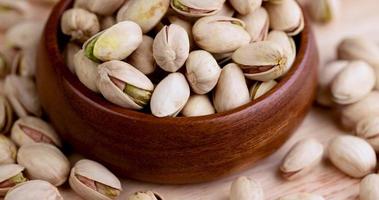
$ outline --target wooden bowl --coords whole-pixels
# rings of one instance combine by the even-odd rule
[[[285,142],[302,121],[312,104],[315,94],[317,82],[317,74],[318,56],[314,38],[308,22],[303,33],[296,39],[299,46],[298,54],[294,66],[272,91],[260,98],[248,104],[227,112],[220,113],[209,116],[186,118],[182,117],[172,118],[157,118],[151,115],[131,110],[121,108],[106,101],[103,97],[88,90],[66,67],[61,51],[67,41],[60,31],[60,18],[62,14],[71,4],[73,0],[66,0],[59,3],[52,12],[47,24],[38,57],[37,85],[43,107],[51,121],[64,140],[74,147],[76,151],[107,166],[119,175],[139,180],[158,183],[178,184],[203,182],[213,180],[247,168],[259,160],[273,153]]]

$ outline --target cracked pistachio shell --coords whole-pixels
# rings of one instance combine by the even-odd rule
[[[178,13],[185,16],[190,17],[200,17],[213,15],[220,11],[225,1],[226,0],[204,0],[200,1],[194,0],[171,0],[171,7]]]
[[[201,116],[210,115],[215,113],[215,110],[210,100],[207,95],[192,95],[188,100],[185,106],[181,112],[183,116],[188,117]]]
[[[109,101],[113,103],[122,107],[139,110],[146,106],[149,103],[152,91],[154,90],[154,86],[152,82],[140,71],[129,64],[121,61],[110,61],[99,65],[98,71],[98,75],[97,86],[104,97]]]
[[[7,137],[3,135],[0,135],[0,165],[9,164],[15,163],[17,153],[17,149],[15,144]]]
[[[237,49],[242,46],[249,44],[251,39],[249,34],[245,28],[245,23],[241,20],[234,18],[222,16],[210,16],[208,17],[204,17],[200,19],[194,24],[193,29],[193,33],[194,39],[197,45],[203,49],[211,53],[229,53]]]
[[[250,35],[251,39],[251,43],[252,42],[262,41],[266,39],[268,34],[270,25],[269,18],[268,14],[265,8],[261,7],[262,8],[259,8],[255,11],[246,15],[238,15],[237,18],[238,18],[245,22],[247,31]]]
[[[37,143],[45,143],[53,145],[60,147],[62,146],[60,139],[55,131],[51,125],[39,118],[28,116],[26,117],[23,117],[17,120],[13,125],[11,133],[11,137],[14,142],[19,146]]]
[[[84,52],[85,51],[81,50],[75,54],[73,63],[74,63],[75,74],[76,74],[78,78],[86,87],[94,92],[98,93],[99,91],[96,85],[97,75],[98,63],[96,63],[86,57]]]
[[[248,15],[246,14],[252,13],[257,10],[257,9],[261,7],[262,3],[262,0],[229,0],[230,3],[237,12],[243,15]]]
[[[371,174],[367,176],[360,182],[359,197],[360,200],[375,200],[379,199],[379,175],[377,174]]]
[[[0,96],[0,134],[2,134],[7,133],[10,129],[12,125],[13,121],[13,110],[9,102],[5,96],[1,95]]]
[[[335,137],[330,143],[328,148],[329,158],[334,165],[343,172],[348,175],[355,178],[360,178],[365,176],[371,173],[375,170],[376,164],[376,155],[374,150],[369,143],[362,139],[361,138],[347,135]]]
[[[249,91],[246,82],[245,78],[241,69],[236,64],[232,63],[227,65],[222,69],[220,77],[217,85],[215,91],[213,101],[214,106],[217,112],[221,112],[228,111],[248,103],[250,102]]]
[[[17,156],[17,163],[25,167],[27,174],[29,178],[34,179],[44,180],[56,186],[60,186],[67,180],[69,173],[70,169],[70,165],[69,161],[63,153],[59,149],[52,145],[44,143],[36,143],[34,144],[24,145],[19,148]]]
[[[128,58],[128,63],[129,63],[140,71],[145,74],[150,74],[154,72],[156,68],[156,64],[153,55],[153,42],[154,40],[150,36],[144,35],[143,40],[141,44]]]
[[[96,15],[86,10],[79,8],[71,8],[73,9],[66,10],[63,14],[61,21],[61,29],[64,34],[71,36],[73,40],[76,40],[83,43],[84,42],[100,31],[100,26],[99,21]]]
[[[216,16],[220,16],[233,17],[235,13],[235,10],[234,9],[229,3],[225,2],[222,7],[215,15]]]
[[[295,193],[297,194],[293,194],[282,197],[277,200],[326,200],[321,196],[316,194],[306,193]]]
[[[280,168],[282,173],[283,177],[289,180],[293,180],[301,177],[306,175],[318,165],[321,162],[323,155],[324,150],[323,145],[316,140],[311,138],[312,139],[303,139],[298,142],[293,146],[285,157]]]
[[[165,199],[158,194],[151,191],[147,191],[145,192],[139,192],[133,193],[133,194],[129,196],[127,200],[163,200]]]
[[[5,41],[6,45],[12,48],[24,50],[23,49],[33,48],[37,47],[42,35],[44,24],[43,22],[33,21],[26,21],[19,23],[16,25],[7,30],[5,34]]]
[[[19,184],[15,187],[11,188],[7,194],[6,195],[4,200],[37,200],[35,199],[44,200],[63,200],[63,198],[56,187],[52,185],[48,182],[41,180],[30,180],[32,181],[27,181],[23,183]]]
[[[118,12],[117,15],[117,20],[118,22],[122,21],[129,20],[136,22],[142,29],[143,33],[146,33],[153,29],[161,20],[167,12],[170,4],[170,0],[127,0]]]
[[[70,187],[80,196],[85,199],[92,200],[112,200],[117,198],[122,190],[121,184],[119,180],[115,175],[102,165],[94,161],[83,159],[78,161],[71,170],[69,181]]]
[[[105,16],[101,17],[99,21],[101,29],[102,30],[103,30],[107,29],[111,27],[117,23],[116,18],[114,16],[110,15],[111,16]]]
[[[30,79],[25,77],[21,77],[16,75],[8,75],[5,80],[5,84],[4,86],[6,95],[16,114],[20,117],[29,115],[40,116],[42,115],[42,111],[35,83]]]
[[[182,27],[184,29],[185,29],[188,35],[190,44],[190,49],[194,49],[195,47],[195,43],[193,38],[192,27],[193,26],[191,22],[185,20],[180,18],[179,16],[175,15],[170,15],[166,17],[171,24],[175,24]]]
[[[250,89],[250,98],[253,100],[258,98],[262,96],[268,92],[277,85],[277,82],[274,80],[270,80],[272,81],[260,82],[256,82]]]
[[[5,196],[6,193],[13,187],[19,184],[27,181],[27,180],[24,176],[23,172],[25,168],[20,165],[14,164],[3,164],[1,165],[0,166],[0,184],[1,182],[0,191],[0,196]]]
[[[129,21],[124,21],[118,23],[111,27],[97,34],[91,38],[82,46],[85,51],[85,55],[92,60],[96,62],[116,60],[122,60],[126,58],[136,50],[142,42],[143,38],[142,32],[140,27],[135,22]]]
[[[66,64],[71,72],[75,74],[75,64],[74,59],[75,61],[75,56],[81,49],[81,47],[75,43],[71,42],[69,42],[65,48],[64,52],[64,56],[66,63]]]
[[[282,2],[277,4],[275,3],[269,3],[265,6],[269,14],[270,20],[270,28],[274,30],[285,31],[288,35],[293,36],[299,34],[304,28],[304,17],[301,9],[298,3],[294,0],[283,0]]]
[[[75,8],[77,7],[85,9],[97,14],[107,16],[107,15],[111,15],[118,10],[125,1],[126,0],[107,0],[106,2],[103,0],[90,0],[92,1],[84,0],[75,0],[74,6]]]
[[[37,53],[38,49],[29,47],[19,52],[14,59],[12,64],[12,68],[11,70],[13,74],[15,74],[26,77],[34,77],[36,72],[36,65]]]
[[[264,200],[264,194],[263,189],[259,183],[252,179],[247,177],[240,177],[234,181],[231,186],[230,193],[230,200]]]
[[[198,94],[205,94],[211,91],[216,85],[218,81],[221,72],[221,68],[211,54],[206,51],[202,50],[198,50],[196,51],[192,51],[189,56],[186,62],[186,76],[189,83],[193,91]]]
[[[190,96],[190,88],[187,82],[185,77],[180,73],[171,73],[162,80],[156,87],[152,95],[150,104],[151,110],[153,115],[157,117],[175,117],[183,108],[186,104]]]
[[[368,95],[372,90],[375,87],[376,79],[374,71],[371,66],[369,66],[366,62],[360,61],[352,61],[337,75],[331,85],[331,92],[334,103],[335,102],[342,105],[354,103],[359,101]]]
[[[276,79],[282,76],[288,71],[287,58],[284,52],[282,47],[275,42],[271,41],[262,41],[249,44],[238,49],[234,52],[232,57],[234,62],[238,64],[241,68],[248,79],[262,81],[267,81],[271,80]]]
[[[285,32],[281,31],[272,31],[268,34],[267,39],[268,41],[272,41],[274,42],[283,48],[283,52],[287,58],[287,63],[286,61],[287,68],[287,72],[289,71],[292,66],[295,60],[296,56],[296,45],[294,39],[290,36],[288,36]]]
[[[378,153],[379,149],[379,116],[372,116],[364,118],[363,119],[359,121],[356,127],[355,132],[357,136],[362,138],[366,140]]]
[[[156,36],[153,43],[153,55],[158,65],[164,70],[168,72],[175,72],[184,65],[188,57],[190,48],[189,37],[185,29],[175,24],[171,24],[171,25],[163,27],[159,33]]]
[[[29,17],[29,11],[31,8],[31,6],[29,2],[22,0],[0,0],[0,10],[1,8],[0,15],[0,22],[1,20],[0,26],[0,30],[5,30],[13,26]]]
[[[339,0],[319,0],[315,1],[309,1],[308,5],[307,6],[310,15],[314,21],[323,23],[327,23],[331,21],[335,18],[336,18],[339,12],[340,2]]]

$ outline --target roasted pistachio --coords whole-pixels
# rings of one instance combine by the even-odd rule
[[[275,42],[277,44],[282,47],[283,51],[284,54],[287,59],[286,65],[287,67],[287,72],[291,68],[295,60],[297,51],[296,49],[296,45],[294,39],[286,34],[285,32],[281,31],[274,31],[276,30],[272,31],[268,34],[267,39],[269,41]]]
[[[90,0],[92,1],[84,0],[75,0],[74,8],[75,7],[77,7],[85,9],[97,14],[106,16],[109,15],[113,14],[116,10],[118,10],[125,1],[126,0],[107,0],[106,4],[105,2],[104,4],[104,0]]]
[[[75,54],[73,64],[74,62],[74,65],[75,73],[80,81],[89,89],[95,92],[99,92],[99,91],[96,84],[97,78],[97,74],[98,64],[94,62],[85,56],[85,54],[83,50],[81,50]]]
[[[266,39],[268,34],[270,25],[269,18],[268,14],[265,8],[261,7],[262,8],[259,8],[255,11],[246,15],[238,15],[237,18],[238,18],[245,22],[247,32],[250,34],[251,38],[251,42],[253,42],[262,41]]]
[[[10,129],[12,125],[13,121],[13,110],[9,102],[5,96],[1,95],[0,96],[0,134],[2,134],[7,133]]]
[[[260,8],[262,4],[262,0],[229,0],[229,1],[233,7],[236,11],[243,15],[246,15],[252,13],[258,9],[259,8]]]
[[[250,89],[250,98],[253,100],[258,98],[262,96],[268,92],[277,85],[277,82],[274,80],[270,80],[272,81],[261,82],[257,81]]]
[[[190,17],[199,17],[213,15],[219,11],[220,11],[225,1],[226,0],[204,0],[200,1],[188,0],[171,0],[171,7],[177,12],[182,15]]]
[[[215,112],[214,108],[211,102],[208,97],[209,96],[203,95],[191,95],[181,113],[186,117],[203,116],[208,115],[216,113]]]
[[[379,150],[379,117],[377,116],[370,116],[360,120],[357,124],[355,131],[356,135],[364,139],[378,152]]]
[[[13,26],[29,17],[29,11],[31,6],[30,6],[29,2],[22,0],[0,0],[0,10],[1,8],[0,15],[0,22],[1,20],[0,26],[0,30],[5,30]]]
[[[377,174],[370,174],[363,179],[360,184],[359,195],[359,199],[362,200],[375,200],[379,199],[379,175]]]
[[[70,71],[75,74],[75,64],[74,59],[75,61],[75,56],[81,49],[81,47],[75,43],[71,42],[69,42],[65,48],[64,53],[64,57],[67,65]]]
[[[25,168],[19,165],[15,164],[4,164],[0,165],[0,196],[5,196],[6,193],[13,187],[19,184],[27,181],[27,180],[24,176],[23,172]]]
[[[295,194],[291,194],[280,198],[277,200],[323,200],[325,199],[321,196],[316,194],[306,193],[297,193]]]
[[[35,199],[44,200],[63,200],[63,198],[56,187],[55,187],[48,182],[40,180],[31,180],[33,181],[28,181],[20,184],[10,189],[8,193],[6,195],[4,200],[37,200]]]
[[[129,63],[140,71],[145,74],[150,74],[154,72],[156,68],[156,64],[153,55],[153,41],[154,41],[151,37],[144,35],[143,40],[141,44],[128,58],[128,63]]]
[[[0,166],[6,164],[10,164],[15,163],[17,153],[17,149],[15,144],[7,137],[3,135],[0,135]]]
[[[254,180],[250,178],[246,177],[240,177],[234,181],[231,186],[230,193],[230,200],[264,200],[264,195],[263,190],[260,184]]]
[[[329,22],[336,18],[339,11],[340,1],[338,0],[317,0],[315,1],[309,1],[308,6],[308,10],[310,14],[310,15],[313,19],[314,20],[318,22],[325,23]]]
[[[133,194],[129,196],[127,200],[163,200],[165,199],[158,194],[151,191],[147,191],[145,192],[139,192],[133,193]]]
[[[13,61],[11,70],[13,74],[15,74],[26,77],[32,77],[32,79],[35,75],[36,69],[36,65],[37,49],[33,47],[29,47],[19,52],[16,56]]]
[[[5,39],[6,45],[7,45],[12,48],[20,49],[24,49],[33,48],[37,47],[40,41],[42,33],[44,27],[44,23],[36,21],[25,21],[20,23],[19,23],[8,30],[5,34]]]

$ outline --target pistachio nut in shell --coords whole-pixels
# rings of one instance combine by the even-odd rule
[[[10,129],[12,125],[13,121],[13,110],[11,105],[7,99],[4,95],[0,95],[0,134],[4,134],[8,132]]]
[[[186,104],[181,112],[183,116],[188,117],[202,116],[214,114],[215,112],[215,110],[212,104],[212,103],[207,95],[191,95]]]
[[[91,38],[82,46],[85,51],[85,55],[90,59],[96,62],[115,60],[122,60],[126,58],[135,51],[142,42],[142,31],[138,24],[134,22],[130,21],[124,21],[118,23],[111,27],[95,35]]]
[[[218,81],[221,71],[221,69],[217,62],[211,54],[206,51],[202,50],[197,50],[190,53],[188,58],[186,62],[186,76],[189,83],[193,91],[198,94],[205,94],[211,91],[216,85]]]
[[[23,172],[25,168],[20,165],[14,164],[3,164],[1,165],[0,166],[0,196],[5,196],[6,193],[13,187],[17,185],[26,181],[28,180],[24,177],[24,176]]]
[[[31,8],[31,6],[29,2],[21,0],[0,0],[0,8],[2,8],[0,12],[0,21],[2,22],[0,25],[0,30],[5,30],[28,18],[29,16],[29,11]]]
[[[221,8],[215,15],[218,16],[222,16],[233,17],[235,13],[235,11],[233,7],[228,3],[230,2],[225,2]]]
[[[316,194],[308,193],[294,193],[296,194],[291,194],[280,198],[277,200],[326,200],[321,196]]]
[[[37,200],[35,199],[44,200],[63,200],[63,198],[59,192],[57,188],[48,182],[41,180],[31,180],[17,185],[9,190],[4,199],[5,200]]]
[[[43,143],[37,143],[33,144],[25,145],[19,148],[17,158],[17,163],[25,167],[27,176],[31,179],[35,179],[44,180],[56,186],[62,185],[67,179],[69,174],[70,168],[70,163],[66,157],[59,149],[52,145]]]
[[[74,7],[77,7],[85,9],[97,14],[106,16],[107,15],[111,15],[119,9],[125,1],[126,0],[107,0],[105,3],[104,0],[90,0],[92,1],[84,0],[75,0]]]
[[[338,0],[318,0],[316,1],[309,1],[307,7],[310,15],[314,21],[323,23],[327,23],[331,21],[337,17],[339,13],[340,7],[340,1]]]
[[[259,183],[252,179],[248,177],[240,177],[234,181],[233,182],[230,189],[230,200],[264,200],[264,194],[263,189]]]
[[[272,41],[262,41],[260,42],[251,43],[238,49],[234,52],[232,57],[233,61],[239,65],[247,78],[252,80],[265,81],[269,81],[278,78],[282,76],[288,71],[287,58],[283,51],[283,48],[276,43]]]
[[[178,13],[185,16],[190,17],[200,17],[213,15],[219,11],[220,11],[225,1],[226,0],[204,0],[200,1],[194,0],[171,0],[171,8]]]
[[[122,189],[121,184],[119,180],[115,175],[102,165],[94,161],[84,159],[77,162],[71,170],[69,181],[70,187],[80,196],[85,199],[90,200],[111,200],[115,199],[119,196]]]
[[[331,85],[331,92],[333,101],[339,104],[344,104],[342,105],[354,103],[359,101],[365,97],[372,91],[375,86],[376,80],[375,73],[371,66],[366,63],[367,62],[361,61],[352,61],[337,75]]]
[[[293,180],[303,176],[309,173],[322,160],[324,149],[322,144],[316,140],[312,138],[306,139],[301,140],[294,145],[287,154],[284,159],[281,165],[280,169],[282,173],[283,177],[289,180]]]
[[[94,62],[87,57],[86,58],[84,50],[80,50],[75,54],[73,62],[75,71],[75,73],[80,81],[82,83],[89,89],[93,91],[94,92],[98,93],[99,91],[96,84],[97,79],[97,75],[98,63]]]
[[[10,164],[15,163],[16,159],[17,152],[17,148],[13,141],[11,140],[7,137],[3,135],[0,135],[0,165],[6,164]]]
[[[158,194],[151,191],[145,191],[143,192],[136,192],[129,196],[127,200],[163,200],[165,199]]]
[[[127,62],[145,74],[150,74],[154,72],[156,68],[156,64],[153,55],[153,42],[154,40],[150,36],[144,35],[143,40],[141,44],[128,58]]]
[[[153,43],[153,55],[158,65],[164,70],[170,72],[175,72],[183,66],[188,57],[190,48],[189,37],[185,29],[175,24],[171,24],[171,25],[163,27],[159,33],[156,36]]]
[[[147,33],[155,27],[166,14],[170,4],[170,0],[127,0],[124,4],[120,9],[117,14],[117,20],[118,22],[122,21],[129,20],[136,22],[142,29],[143,33]]]
[[[262,0],[229,0],[230,3],[237,12],[243,15],[247,15],[247,14],[255,12],[258,8],[260,8],[262,4]]]
[[[297,1],[293,0],[283,0],[282,2],[277,4],[275,3],[267,3],[265,6],[269,14],[270,22],[270,28],[273,30],[277,30],[286,32],[288,35],[293,36],[299,34],[304,28],[304,17],[301,9]]]
[[[335,137],[330,143],[328,148],[329,158],[334,165],[343,172],[348,175],[355,178],[360,178],[365,176],[371,173],[375,170],[376,164],[376,155],[374,149],[364,140],[358,137],[346,135]]]
[[[24,21],[12,27],[6,31],[5,36],[5,42],[7,46],[12,48],[19,49],[35,48],[39,43],[42,35],[43,29],[45,24],[43,22],[39,21],[35,21],[27,20],[29,21]]]
[[[282,47],[284,55],[287,57],[287,63],[286,61],[287,69],[287,73],[289,69],[290,70],[293,65],[295,61],[297,49],[296,51],[296,45],[294,39],[290,36],[288,36],[285,32],[281,31],[277,31],[273,30],[268,34],[267,39],[269,41],[275,42],[277,44]]]
[[[379,175],[377,174],[369,174],[371,175],[367,175],[360,183],[359,192],[359,199],[362,200],[375,200],[379,199]]]
[[[262,41],[266,39],[268,34],[270,25],[268,13],[265,8],[261,7],[262,8],[259,8],[255,11],[246,15],[236,15],[238,16],[236,17],[245,22],[247,31],[250,35],[251,39],[251,43],[252,42]]]
[[[356,127],[355,132],[356,136],[360,137],[366,140],[375,150],[375,151],[379,152],[379,116],[371,116],[364,118],[358,122]]]
[[[183,108],[187,102],[189,98],[190,94],[190,88],[187,82],[185,77],[180,73],[171,73],[162,80],[156,87],[152,95],[150,104],[151,110],[153,115],[157,117],[175,117]]]
[[[11,68],[11,72],[14,74],[21,75],[19,76],[29,77],[33,78],[35,76],[37,64],[36,62],[37,58],[37,52],[38,50],[34,47],[31,47],[24,49],[21,51],[19,51],[13,61]]]
[[[228,53],[234,51],[240,47],[249,44],[251,39],[249,34],[245,28],[245,23],[241,20],[235,18],[223,16],[210,16],[208,17],[204,17],[200,19],[194,24],[193,29],[193,36],[195,41],[198,46],[207,51],[211,53]]]
[[[213,101],[214,106],[217,112],[222,112],[231,110],[247,103],[250,101],[249,92],[246,82],[245,78],[241,69],[236,64],[232,63],[227,65],[222,69],[220,77],[215,90]]]
[[[275,80],[271,80],[271,81],[262,82],[258,81],[253,84],[250,89],[250,98],[253,100],[258,98],[262,96],[268,92],[277,85],[277,82]]]
[[[99,19],[100,26],[101,30],[103,30],[107,29],[111,27],[117,23],[116,18],[112,15],[108,16],[104,16]]]
[[[74,62],[75,56],[81,49],[81,47],[75,43],[73,42],[69,42],[65,48],[64,53],[64,58],[66,62],[66,64],[70,71],[75,74],[75,64]]]

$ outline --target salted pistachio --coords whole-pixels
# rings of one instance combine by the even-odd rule
[[[74,7],[77,8],[82,8],[90,11],[97,14],[105,16],[110,15],[111,15],[119,9],[125,1],[126,0],[107,0],[105,4],[104,1],[105,0],[90,0],[92,1],[84,0],[75,0]]]
[[[44,26],[44,23],[40,21],[26,21],[19,23],[16,25],[7,30],[5,34],[5,42],[8,47],[19,49],[24,49],[33,48],[37,47],[40,41],[42,34]]]
[[[294,0],[284,0],[280,3],[272,3],[270,2],[265,6],[268,12],[270,20],[270,28],[274,30],[285,31],[288,35],[293,36],[299,34],[304,28],[304,17],[301,9],[298,3]]]
[[[47,181],[55,186],[59,186],[63,184],[67,179],[69,174],[70,168],[70,164],[67,158],[59,149],[52,145],[44,143],[36,143],[34,144],[24,145],[19,148],[17,156],[17,163],[25,167],[27,176],[31,179],[36,179],[43,180]]]
[[[65,11],[62,16],[61,23],[61,29],[64,34],[71,36],[73,40],[76,40],[83,43],[84,42],[100,31],[100,26],[99,21],[96,15],[86,10],[79,8],[72,8]]]
[[[220,16],[233,17],[235,13],[235,11],[233,7],[227,2],[225,2],[219,11],[215,14],[213,15]]]
[[[29,115],[40,116],[42,115],[42,110],[35,83],[30,79],[26,77],[22,77],[15,75],[8,75],[5,80],[4,88],[6,95],[16,114],[20,117]]]
[[[0,166],[6,164],[11,164],[15,163],[17,153],[17,149],[15,144],[7,137],[3,135],[0,135]]]
[[[264,200],[264,194],[263,189],[259,183],[252,179],[248,177],[240,177],[234,181],[233,182],[230,189],[230,195],[229,199],[232,200]]]
[[[185,29],[175,24],[168,25],[170,26],[165,26],[156,36],[153,43],[153,55],[158,65],[164,70],[170,72],[175,72],[184,65],[188,57],[190,48],[189,37]]]
[[[92,200],[112,200],[117,198],[120,194],[122,190],[121,184],[118,178],[111,172],[101,164],[90,160],[84,159],[77,162],[71,170],[69,181],[70,187],[80,196],[85,199]]]
[[[153,55],[153,42],[154,40],[150,36],[144,35],[143,40],[140,46],[129,56],[127,61],[133,66],[145,74],[150,74],[154,72],[156,68],[156,64]]]
[[[377,174],[371,174],[369,175],[368,175],[360,182],[359,197],[360,200],[375,200],[379,199],[379,175]]]
[[[37,200],[35,199],[44,200],[63,200],[63,198],[56,187],[52,185],[48,182],[41,180],[30,180],[32,181],[28,181],[21,183],[14,187],[10,189],[6,195],[4,200]]]
[[[316,194],[308,193],[297,193],[295,194],[291,194],[280,198],[277,200],[323,200],[325,199],[321,196]]]
[[[36,71],[37,49],[34,47],[30,47],[18,52],[18,53],[14,59],[11,68],[11,73],[26,77],[34,77],[36,72]]]
[[[348,175],[355,178],[361,178],[374,171],[376,166],[376,155],[374,149],[364,140],[358,137],[348,135],[344,135],[335,137],[330,143],[328,148],[329,158],[334,165],[343,172]]]
[[[66,64],[70,71],[75,74],[75,64],[74,59],[75,61],[75,56],[81,49],[81,47],[75,43],[73,42],[69,42],[66,46],[64,50],[64,58],[66,62]]]
[[[258,98],[262,96],[268,92],[277,85],[277,82],[274,80],[270,80],[272,81],[260,82],[258,81],[254,83],[250,89],[250,98],[253,100]]]
[[[158,194],[154,192],[150,191],[145,191],[147,192],[136,192],[129,196],[127,200],[163,200],[165,199]]]
[[[27,181],[27,180],[24,176],[23,172],[25,168],[23,166],[15,164],[4,164],[0,165],[0,196],[5,196],[6,193],[13,187],[19,184]]]
[[[96,63],[91,60],[87,57],[85,55],[84,50],[80,50],[75,54],[73,62],[74,66],[75,72],[78,78],[86,87],[94,92],[98,93],[99,91],[96,84],[97,80],[97,75],[98,75],[97,71],[98,67],[98,63]]]
[[[212,104],[212,103],[207,95],[191,95],[186,104],[181,112],[183,116],[188,117],[202,116],[214,114],[215,112],[215,110]]]
[[[370,116],[360,120],[357,124],[355,131],[356,135],[364,139],[378,152],[379,150],[379,116]]]
[[[294,63],[296,58],[296,54],[297,50],[296,49],[296,45],[294,39],[290,36],[288,36],[285,32],[281,31],[277,31],[273,30],[268,34],[267,39],[268,41],[272,41],[282,47],[284,55],[287,57],[287,63],[286,61],[287,69],[287,73],[289,69],[290,70]]]
[[[234,52],[232,57],[234,62],[238,64],[241,68],[248,79],[256,80],[261,81],[267,81],[271,80],[276,79],[282,76],[287,72],[289,67],[287,64],[288,59],[284,52],[282,47],[275,42],[271,41],[262,41],[249,44],[238,49]]]
[[[154,86],[152,82],[140,71],[129,64],[124,62],[115,60],[116,61],[109,61],[99,65],[98,69],[98,73],[97,86],[104,97],[109,101],[113,103],[122,107],[134,109],[141,109],[145,107],[149,103]]]
[[[262,3],[262,0],[229,0],[230,3],[237,12],[243,15],[246,15],[252,13],[257,10],[257,9],[261,7]]]
[[[153,115],[157,117],[175,117],[183,108],[186,104],[190,96],[190,88],[187,82],[185,77],[180,73],[171,73],[162,80],[156,87],[152,95],[150,104],[151,110]]]
[[[215,91],[213,101],[214,106],[217,112],[222,112],[231,110],[247,103],[250,101],[249,92],[246,82],[245,78],[241,69],[235,63],[230,63],[223,68],[218,82]]]
[[[333,101],[339,104],[344,104],[342,105],[354,103],[359,101],[365,97],[372,91],[375,86],[376,80],[375,73],[371,66],[366,63],[367,62],[361,61],[352,61],[337,75],[331,85],[331,92]]]
[[[186,62],[186,76],[189,83],[193,91],[198,94],[205,94],[211,91],[216,85],[218,81],[221,72],[221,68],[211,54],[206,51],[202,50],[197,50],[190,53],[188,58]]]
[[[27,1],[21,0],[0,0],[0,22],[1,20],[0,26],[0,30],[5,30],[28,18],[29,16],[29,10],[31,9],[31,5]]]
[[[116,24],[117,22],[115,17],[111,15],[107,16],[104,16],[99,19],[100,27],[101,30],[104,30],[109,28]]]
[[[309,1],[308,5],[307,6],[309,13],[313,20],[319,22],[323,23],[327,23],[331,21],[335,18],[336,18],[339,12],[340,1],[338,0],[318,0],[316,1]]]
[[[190,49],[194,49],[195,48],[195,44],[192,31],[192,27],[193,27],[192,23],[183,19],[176,15],[170,15],[166,17],[171,24],[175,24],[182,27],[187,32],[189,39],[190,45]]]
[[[160,21],[164,16],[169,8],[170,0],[127,0],[124,4],[120,9],[117,14],[117,20],[118,22],[122,21],[129,20],[136,22],[141,28],[144,34],[153,29]]]
[[[13,121],[13,110],[11,105],[7,99],[4,95],[0,95],[0,134],[4,134],[8,132],[10,129],[12,125]]]
[[[37,143],[45,143],[53,145],[60,147],[62,146],[60,139],[55,131],[51,125],[39,118],[34,117],[30,116],[26,116],[19,119],[14,123],[12,128],[11,135],[12,140],[19,146]]]
[[[111,27],[95,35],[86,42],[83,46],[83,48],[87,57],[95,62],[107,61],[116,60],[122,60],[126,58],[135,51],[142,42],[143,35],[140,27],[135,22],[129,21],[124,21],[118,23]]]
[[[200,1],[192,0],[171,0],[171,7],[178,13],[185,16],[190,17],[200,17],[213,15],[220,11],[225,1],[226,0],[204,0]]]
[[[259,8],[255,11],[246,15],[237,15],[237,19],[238,18],[245,22],[247,31],[250,35],[251,39],[251,43],[252,42],[262,41],[266,39],[268,34],[270,25],[268,13],[265,8],[261,7],[262,8]]]
[[[316,140],[312,138],[308,139],[304,139],[297,142],[290,150],[285,157],[281,165],[280,169],[282,173],[283,177],[289,180],[293,180],[303,176],[307,174],[314,169],[316,165],[320,163],[321,159],[322,159],[324,150],[323,145]]]

